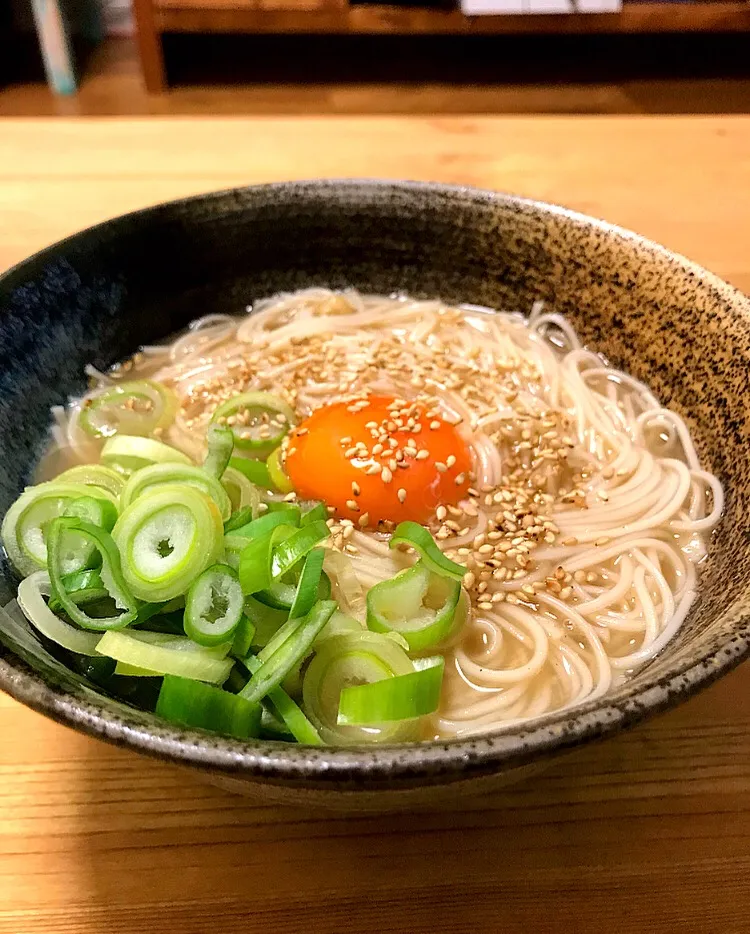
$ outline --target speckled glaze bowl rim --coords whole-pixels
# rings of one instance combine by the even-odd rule
[[[50,684],[17,656],[0,659],[0,688],[22,703],[84,733],[159,758],[205,770],[267,781],[308,780],[319,787],[338,782],[398,784],[400,780],[424,780],[428,783],[457,781],[517,767],[597,738],[603,738],[677,704],[737,666],[750,654],[750,620],[741,618],[723,645],[675,668],[667,677],[634,689],[614,702],[604,698],[537,719],[532,725],[512,727],[501,732],[476,737],[377,747],[310,747],[267,741],[248,743],[215,736],[200,730],[179,730],[152,715],[134,712],[131,720],[125,707],[102,696],[109,709]],[[561,219],[573,227],[600,231],[619,246],[647,256],[668,271],[670,267],[695,278],[701,289],[710,291],[750,323],[750,300],[723,280],[688,259],[622,227],[556,205],[502,193],[465,186],[391,180],[331,179],[272,183],[234,188],[157,204],[105,221],[48,246],[0,275],[0,284],[22,282],[25,272],[54,257],[59,249],[105,229],[116,232],[118,224],[147,219],[155,213],[177,206],[226,200],[248,192],[275,191],[293,198],[295,193],[312,189],[322,192],[346,191],[351,198],[359,192],[371,198],[396,193],[415,198],[428,196],[484,206],[513,207]]]

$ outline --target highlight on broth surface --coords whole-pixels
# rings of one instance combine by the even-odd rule
[[[312,289],[261,300],[243,317],[207,315],[171,344],[147,347],[105,375],[89,367],[93,390],[54,412],[53,443],[39,470],[41,482],[25,491],[2,521],[3,546],[23,580],[9,614],[26,616],[43,638],[65,650],[67,661],[107,688],[176,722],[244,738],[262,735],[305,743],[355,744],[476,735],[596,699],[660,652],[678,631],[698,593],[697,566],[724,504],[721,484],[700,466],[689,432],[680,416],[662,407],[647,387],[582,346],[566,320],[535,305],[529,318],[474,306]]]

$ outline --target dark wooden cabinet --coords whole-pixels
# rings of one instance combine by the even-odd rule
[[[682,3],[625,1],[622,10],[616,13],[591,13],[467,16],[456,6],[446,6],[444,0],[436,0],[436,5],[400,5],[344,0],[134,0],[143,71],[147,87],[152,93],[164,90],[167,84],[160,36],[165,32],[220,33],[382,34],[405,35],[560,33],[609,33],[750,32],[750,2],[746,0],[711,0]]]

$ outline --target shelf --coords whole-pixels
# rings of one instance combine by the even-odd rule
[[[536,33],[559,34],[611,33],[750,32],[750,2],[643,3],[639,2],[626,3],[619,13],[581,14],[466,16],[461,11],[373,4],[351,6],[319,0],[308,0],[307,9],[281,9],[285,0],[245,3],[240,0],[158,0],[154,9],[155,27],[161,32],[386,34],[474,34],[478,35]]]

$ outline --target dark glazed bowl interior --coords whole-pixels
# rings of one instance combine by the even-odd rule
[[[144,343],[156,342],[206,312],[238,313],[257,297],[316,284],[385,293],[396,290],[526,312],[538,298],[568,316],[586,343],[649,384],[660,397],[685,417],[706,466],[718,474],[727,489],[726,515],[712,541],[699,599],[677,638],[658,659],[607,698],[496,735],[471,740],[373,749],[312,749],[268,742],[245,744],[194,731],[183,732],[107,696],[51,658],[28,629],[0,635],[0,685],[15,697],[60,721],[111,741],[263,788],[314,794],[437,787],[505,773],[593,737],[605,735],[679,701],[736,664],[749,652],[750,533],[745,520],[750,511],[750,411],[746,399],[750,353],[750,302],[702,269],[637,236],[558,208],[486,192],[433,185],[365,182],[312,182],[261,186],[167,204],[105,223],[49,248],[0,278],[0,516],[22,489],[46,440],[50,406],[84,390],[84,364],[106,368]],[[8,568],[0,585],[0,605],[15,596]]]

